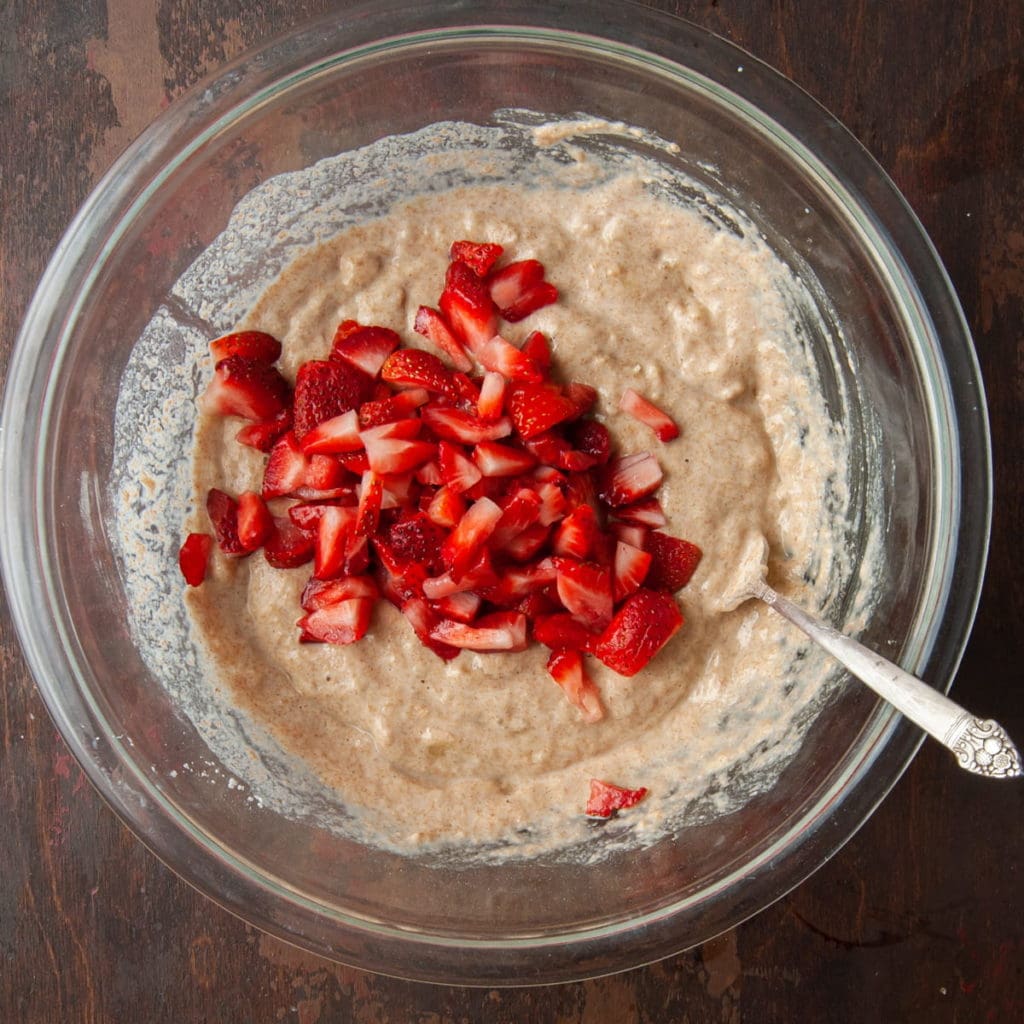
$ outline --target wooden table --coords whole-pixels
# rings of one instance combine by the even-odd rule
[[[122,827],[88,785],[55,732],[27,674],[5,605],[0,616],[0,658],[3,747],[0,784],[6,816],[0,837],[0,1021],[7,1022],[479,1022],[929,1022],[1024,1021],[1024,907],[1021,874],[1022,784],[968,778],[935,744],[927,744],[881,809],[838,856],[785,900],[713,942],[649,968],[594,982],[534,990],[463,990],[387,980],[305,955],[223,913],[171,874]],[[788,74],[846,123],[895,179],[931,234],[965,306],[985,374],[994,436],[997,501],[989,573],[978,621],[953,693],[968,707],[994,715],[1020,740],[1024,735],[1021,688],[1024,504],[1021,446],[1024,399],[1024,35],[1019,2],[801,0],[767,5],[734,0],[662,0],[651,5],[678,13],[730,38]],[[171,98],[240,51],[326,7],[325,0],[79,1],[13,0],[0,8],[0,87],[3,91],[0,238],[2,345],[5,358],[37,280],[69,219],[104,169]]]

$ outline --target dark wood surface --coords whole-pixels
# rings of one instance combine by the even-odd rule
[[[55,732],[28,676],[5,604],[0,613],[0,705],[3,741],[0,782],[0,1022],[418,1022],[715,1022],[1012,1022],[1024,1020],[1024,884],[1021,877],[1022,784],[968,778],[933,744],[927,744],[883,806],[839,855],[787,898],[716,941],[648,968],[593,982],[533,990],[464,990],[387,980],[305,955],[248,927],[192,891],[144,849],[95,795]],[[994,438],[996,501],[991,562],[977,625],[953,693],[970,708],[993,715],[1023,739],[1022,658],[1024,497],[1021,449],[1024,408],[1024,35],[1020,0],[911,0],[901,3],[831,0],[671,2],[654,2],[726,36],[791,76],[849,126],[903,189],[944,259],[972,326],[987,386]],[[60,234],[100,174],[171,98],[238,52],[329,6],[322,0],[9,0],[0,6],[0,344],[5,365],[20,319]]]

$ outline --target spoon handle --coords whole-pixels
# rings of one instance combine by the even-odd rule
[[[765,584],[761,583],[754,590],[755,595],[800,629],[897,710],[953,752],[962,768],[980,775],[1002,779],[1022,775],[1020,754],[1002,727],[992,720],[979,719],[933,688],[795,605]]]

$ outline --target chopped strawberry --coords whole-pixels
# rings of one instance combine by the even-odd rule
[[[355,409],[351,409],[346,412],[323,421],[305,434],[301,444],[302,451],[307,454],[320,453],[342,453],[363,449],[363,442],[359,435],[360,425],[359,417]]]
[[[458,371],[451,374],[463,407],[474,407],[478,405],[480,398],[480,386],[464,372]]]
[[[531,359],[499,334],[480,346],[476,352],[477,358],[485,370],[499,373],[509,380],[516,380],[528,382],[541,382],[545,376]]]
[[[480,480],[482,475],[481,471],[473,461],[466,456],[458,446],[446,441],[441,441],[438,447],[438,461],[443,482],[453,493],[459,494],[471,488]]]
[[[288,510],[288,516],[293,523],[303,531],[315,533],[318,529],[320,519],[326,510],[341,503],[333,501],[317,501],[292,505]]]
[[[439,487],[444,484],[444,480],[438,460],[435,459],[425,463],[416,470],[415,475],[415,479],[421,484],[432,487]]]
[[[274,517],[275,530],[263,545],[264,555],[268,563],[276,568],[294,568],[302,565],[314,558],[315,542],[315,534],[300,528],[287,517]]]
[[[478,556],[483,545],[493,532],[502,515],[502,509],[489,498],[481,498],[470,507],[460,520],[444,543],[442,550],[442,557],[452,576],[457,580],[471,567]]]
[[[504,251],[501,245],[494,243],[479,243],[463,240],[453,242],[450,248],[449,257],[451,261],[461,261],[465,263],[480,277],[485,277],[491,270]]]
[[[233,356],[239,356],[245,359],[268,364],[278,361],[282,350],[280,342],[273,336],[265,332],[251,330],[231,333],[220,337],[210,343],[210,348],[215,360],[219,362]]]
[[[597,689],[585,672],[581,656],[578,650],[561,649],[552,651],[547,663],[547,670],[555,681],[561,687],[569,701],[580,710],[585,721],[592,723],[601,720],[604,716],[604,712]]]
[[[619,810],[631,807],[640,802],[648,792],[647,788],[627,789],[592,777],[590,781],[590,791],[585,812],[588,817],[604,819],[609,818]]]
[[[577,381],[571,381],[564,389],[565,396],[576,406],[576,417],[582,416],[591,411],[596,402],[598,394],[595,388]]]
[[[244,555],[250,551],[241,542],[238,532],[238,504],[234,498],[217,488],[212,488],[207,492],[206,509],[219,547],[227,555]]]
[[[236,435],[236,440],[240,443],[256,449],[265,453],[269,452],[278,439],[292,427],[292,412],[290,406],[286,406],[270,419],[248,424],[240,428]]]
[[[544,375],[548,375],[552,365],[552,356],[549,339],[540,331],[533,331],[526,338],[521,349],[522,353],[530,359]]]
[[[533,624],[534,639],[554,650],[566,648],[589,653],[597,637],[569,613],[557,612],[537,617]]]
[[[493,585],[482,589],[481,594],[489,602],[503,608],[510,608],[515,606],[528,594],[545,588],[556,579],[556,571],[551,559],[544,559],[534,564],[502,568],[500,577]]]
[[[559,465],[564,469],[571,472],[581,472],[586,471],[598,465],[598,460],[595,456],[576,450],[571,450],[562,454],[559,461]]]
[[[541,525],[548,526],[564,517],[567,511],[566,499],[560,487],[554,483],[544,483],[538,488],[537,492],[541,502],[538,519]]]
[[[442,486],[435,494],[426,510],[427,517],[434,523],[445,528],[451,528],[455,526],[466,512],[467,504],[461,496],[446,486]]]
[[[430,400],[429,392],[422,388],[413,388],[384,398],[364,403],[359,410],[358,418],[360,426],[364,429],[407,418],[418,408]]]
[[[299,368],[296,380],[293,411],[295,435],[301,443],[305,435],[321,423],[358,407],[368,398],[373,389],[372,379],[354,366],[346,362],[319,360],[310,360]]]
[[[586,471],[570,473],[565,481],[565,495],[566,505],[570,508],[575,508],[584,505],[590,506],[596,513],[598,509],[597,490],[592,474]]]
[[[652,496],[644,500],[616,509],[615,514],[616,518],[626,523],[655,529],[667,525],[667,518],[659,501]]]
[[[522,531],[506,542],[501,550],[512,559],[520,562],[530,560],[545,547],[550,535],[550,528],[539,523]]]
[[[422,588],[425,598],[436,601],[455,593],[472,591],[481,592],[496,585],[499,581],[491,562],[486,547],[481,553],[477,560],[463,576],[457,580],[452,577],[451,573],[445,573],[440,576],[424,580]]]
[[[683,617],[673,598],[668,594],[643,588],[627,597],[595,644],[593,653],[610,668],[624,676],[630,677],[639,672],[683,625]]]
[[[265,500],[293,493],[305,484],[309,461],[299,445],[293,432],[288,432],[280,438],[271,451],[264,473],[262,488],[262,496]]]
[[[614,522],[610,526],[613,536],[619,541],[641,550],[645,550],[648,531],[644,526],[618,522]]]
[[[457,260],[450,264],[446,273],[445,288],[439,300],[441,310],[456,337],[460,339],[470,352],[474,353],[497,333],[498,318],[497,311],[485,284],[466,263]]]
[[[474,626],[449,619],[439,621],[430,631],[430,638],[459,648],[485,652],[523,650],[526,645],[526,620],[522,613],[508,612],[488,616],[489,624],[483,625],[483,620]]]
[[[679,436],[680,431],[675,421],[662,410],[631,388],[626,388],[621,398],[619,408],[639,421],[650,427],[661,441],[667,442]]]
[[[371,378],[378,376],[385,361],[401,344],[401,339],[397,333],[389,328],[377,326],[359,326],[351,331],[339,329],[335,336],[330,353],[330,360],[342,360],[354,366]]]
[[[454,399],[459,398],[459,392],[453,380],[452,373],[435,354],[419,349],[401,349],[388,357],[381,370],[382,378],[390,383],[404,387],[423,388],[436,393],[445,394]]]
[[[409,518],[392,524],[388,531],[388,542],[395,557],[405,562],[414,562],[431,571],[441,571],[443,564],[441,550],[445,532],[422,513],[415,513]]]
[[[555,554],[585,560],[593,552],[599,527],[596,514],[590,506],[584,504],[578,506],[561,521],[553,537],[553,547]]]
[[[401,612],[409,622],[417,636],[424,645],[444,660],[450,660],[458,656],[460,648],[434,639],[430,633],[442,619],[424,598],[415,597],[407,600],[401,606]]]
[[[654,457],[648,453],[640,453],[615,459],[606,467],[599,495],[609,506],[618,507],[633,504],[649,495],[660,486],[663,476],[661,469]]]
[[[505,499],[503,506],[503,514],[492,537],[492,542],[496,548],[501,548],[513,538],[535,524],[539,519],[542,501],[536,492],[527,488],[521,488]]]
[[[645,548],[653,558],[646,583],[651,589],[674,592],[686,586],[702,558],[702,550],[697,546],[687,541],[654,530],[648,535]]]
[[[437,609],[442,617],[465,623],[472,622],[479,612],[482,601],[480,596],[471,592],[459,592],[442,598],[436,602]]]
[[[557,301],[558,293],[556,288],[544,280],[545,268],[536,260],[529,259],[511,263],[490,275],[487,282],[491,297],[504,319],[511,322],[519,321],[537,309]]]
[[[316,536],[314,564],[314,578],[318,580],[328,580],[340,574],[345,566],[348,541],[354,527],[358,509],[351,507],[325,506],[319,519]]]
[[[477,444],[483,441],[498,440],[509,435],[512,431],[512,421],[507,417],[503,417],[496,421],[488,422],[461,410],[430,405],[426,405],[421,412],[421,418],[428,428],[438,437],[467,444]]]
[[[305,611],[311,612],[337,604],[343,601],[361,598],[375,600],[379,595],[379,588],[370,576],[351,576],[333,580],[321,580],[313,578],[307,583],[301,595],[300,604]]]
[[[539,433],[528,439],[523,439],[523,445],[553,472],[555,466],[560,466],[564,458],[571,450],[570,444],[556,428]]]
[[[332,455],[314,454],[308,457],[308,463],[303,486],[299,493],[304,497],[308,491],[326,496],[326,492],[335,492],[342,487],[350,477],[346,469]]]
[[[612,620],[613,610],[612,584],[608,570],[600,566],[563,557],[555,558],[557,591],[560,600],[565,608],[589,629],[602,629]]]
[[[269,537],[274,529],[273,517],[260,495],[252,491],[245,491],[238,497],[237,516],[237,534],[242,547],[247,551],[253,551],[260,547]]]
[[[500,418],[503,413],[506,388],[506,379],[500,372],[488,371],[484,376],[477,405],[478,416],[483,420],[492,422]]]
[[[209,557],[212,548],[213,540],[208,533],[190,532],[179,549],[179,568],[188,586],[197,587],[205,581]]]
[[[536,459],[527,451],[489,441],[482,441],[473,450],[473,460],[484,477],[514,477],[528,471],[536,464]]]
[[[394,428],[412,424],[418,428],[418,420],[407,420],[382,425],[362,431],[360,435],[364,445],[371,470],[378,474],[401,474],[414,469],[425,462],[435,458],[438,454],[437,446],[430,442],[410,440],[395,436]]]
[[[379,476],[373,470],[368,470],[362,476],[356,521],[354,526],[353,539],[360,538],[366,539],[376,531],[379,520],[382,498],[383,486]],[[350,554],[353,546],[350,544]]]
[[[232,355],[217,363],[214,375],[200,401],[203,412],[225,416],[237,416],[255,421],[271,420],[285,408],[290,398],[290,388],[276,368],[264,362],[245,358],[240,355]]]
[[[644,582],[650,568],[652,557],[649,553],[620,540],[616,543],[613,571],[613,598],[617,602],[639,589]]]
[[[372,616],[374,601],[366,598],[351,598],[313,611],[300,619],[297,624],[302,632],[300,639],[305,642],[325,642],[337,645],[347,645],[362,639],[368,630]]]
[[[337,458],[340,464],[349,472],[360,476],[364,473],[369,470],[370,466],[365,451],[358,451],[349,453],[339,454]]]
[[[608,462],[610,456],[611,444],[609,432],[603,424],[595,420],[588,419],[577,422],[570,429],[570,437],[577,450],[592,457],[595,465],[602,465]]]
[[[450,357],[457,370],[468,372],[472,370],[472,362],[466,354],[462,344],[455,336],[448,323],[438,311],[426,306],[420,306],[415,317],[414,330],[429,340]]]
[[[533,438],[561,422],[575,415],[576,407],[574,403],[549,385],[541,384],[518,383],[511,387],[508,402],[509,413],[517,431],[525,439]]]

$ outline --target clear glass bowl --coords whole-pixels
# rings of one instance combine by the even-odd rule
[[[245,800],[191,772],[170,777],[165,766],[189,760],[219,771],[217,758],[140,658],[128,627],[127,597],[110,537],[114,408],[130,348],[177,278],[221,231],[238,199],[262,180],[383,137],[449,118],[487,124],[497,108],[520,107],[562,116],[577,112],[636,125],[683,144],[678,164],[712,185],[754,220],[779,252],[815,275],[845,333],[852,420],[883,424],[876,448],[860,451],[861,484],[879,488],[886,513],[881,597],[862,636],[937,687],[948,689],[976,608],[987,545],[991,478],[984,397],[968,331],[946,275],[919,223],[883,172],[849,134],[799,89],[748,55],[690,24],[619,2],[545,8],[522,4],[368,5],[333,16],[247,55],[171,107],[114,165],[71,225],[40,285],[12,357],[3,413],[2,565],[15,620],[30,667],[59,730],[99,791],[133,831],[175,871],[223,906],[261,928],[328,957],[383,973],[452,983],[529,985],[585,977],[646,963],[704,940],[762,909],[809,875],[847,840],[893,785],[921,741],[918,733],[856,685],[842,686],[775,787],[733,815],[588,868],[543,859],[470,867],[373,851]]]

